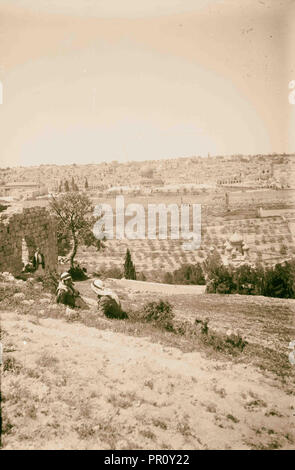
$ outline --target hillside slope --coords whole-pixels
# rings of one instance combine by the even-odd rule
[[[278,388],[275,379],[265,377],[249,364],[236,364],[230,360],[209,359],[201,352],[183,352],[179,349],[155,343],[151,337],[134,337],[107,329],[101,330],[76,323],[72,324],[65,321],[3,311],[1,325],[5,356],[12,358],[2,375],[3,413],[4,423],[2,441],[4,449],[208,449],[290,448],[294,446],[294,421],[291,417],[293,408],[290,396]]]

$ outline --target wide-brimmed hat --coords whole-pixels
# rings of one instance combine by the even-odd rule
[[[109,290],[105,288],[105,287],[102,281],[98,279],[94,279],[91,284],[91,288],[96,294],[101,295],[107,295],[107,292],[109,292]]]
[[[72,279],[70,274],[67,272],[63,272],[60,277],[60,279],[64,281],[66,280],[70,280]]]
[[[101,280],[97,279],[95,280],[93,280],[91,284],[91,288],[97,295],[104,296],[108,296],[115,300],[119,305],[120,303],[118,296],[110,289],[106,288]]]

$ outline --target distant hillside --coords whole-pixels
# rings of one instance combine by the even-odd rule
[[[44,184],[52,191],[56,191],[68,181],[70,187],[73,180],[80,189],[86,188],[103,190],[115,186],[137,185],[141,184],[145,185],[162,184],[168,185],[179,184],[218,184],[223,185],[262,181],[272,179],[282,179],[294,172],[295,164],[295,155],[277,155],[266,155],[244,156],[240,155],[212,157],[205,158],[196,156],[161,160],[154,160],[139,162],[134,161],[122,163],[115,161],[109,163],[103,162],[82,165],[78,164],[66,165],[43,165],[31,167],[21,167],[0,169],[0,185],[15,182],[27,182],[32,181]]]

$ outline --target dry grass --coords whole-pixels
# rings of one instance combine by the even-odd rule
[[[286,341],[292,329],[288,324],[290,303],[250,298],[248,303],[239,296],[226,297],[214,296],[194,296],[195,300],[181,296],[169,296],[169,301],[176,305],[177,314],[202,318],[210,317],[208,334],[192,334],[190,327],[181,335],[158,328],[154,325],[133,320],[114,320],[98,317],[94,309],[79,313],[78,320],[71,322],[65,320],[65,307],[38,302],[43,295],[42,288],[33,284],[6,285],[2,306],[1,336],[4,347],[4,362],[2,368],[2,407],[3,411],[2,446],[6,449],[160,449],[257,448],[266,449],[293,448],[294,433],[290,418],[292,413],[290,381],[294,372],[289,364],[283,347],[276,346],[282,336]],[[252,321],[256,328],[248,338],[252,340],[242,352],[225,344],[221,326],[235,316],[240,326],[250,327]],[[26,299],[34,301],[32,305],[22,304],[23,298],[13,297],[15,292],[24,293]],[[140,294],[134,294],[123,290],[135,304]],[[179,314],[186,300],[186,310]],[[259,337],[263,344],[254,343]],[[269,315],[277,315],[269,322]],[[265,369],[263,375],[257,365]]]

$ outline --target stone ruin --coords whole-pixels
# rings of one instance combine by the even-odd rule
[[[21,212],[11,214],[4,212],[0,221],[0,272],[9,272],[15,275],[19,274],[27,262],[32,259],[36,249],[38,247],[44,256],[45,264],[45,270],[56,270],[58,261],[56,228],[53,219],[46,208],[38,207],[26,208]]]

